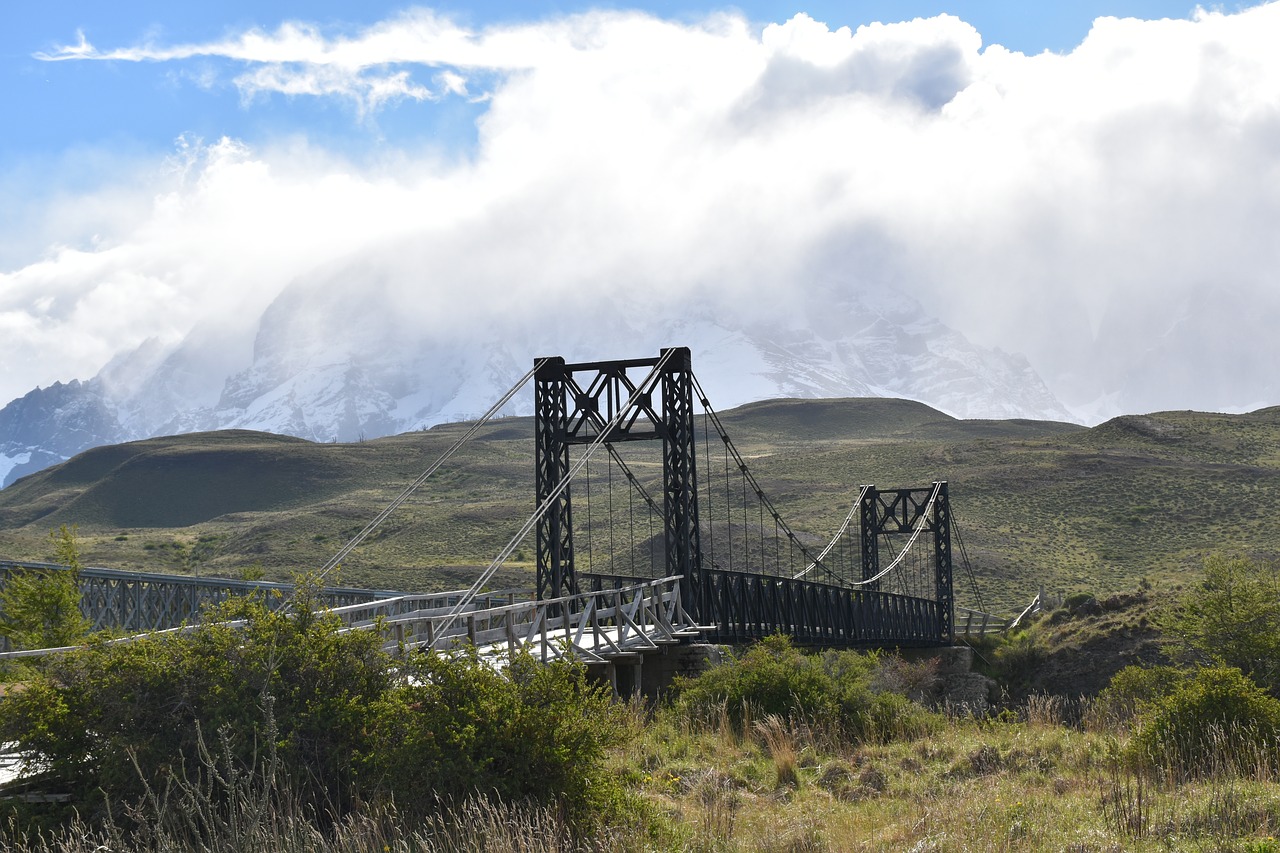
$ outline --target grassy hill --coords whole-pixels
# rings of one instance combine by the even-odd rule
[[[1132,588],[1142,576],[1156,583],[1177,581],[1213,550],[1275,553],[1280,501],[1280,407],[1242,415],[1172,412],[1119,418],[1092,429],[1054,422],[957,420],[909,400],[769,400],[726,412],[722,419],[768,494],[795,529],[818,542],[837,528],[863,482],[890,489],[948,479],[958,531],[988,607],[1009,612],[1040,589],[1105,593]],[[47,558],[49,529],[78,524],[87,563],[123,568],[234,575],[254,566],[279,579],[319,566],[460,436],[468,425],[457,424],[354,444],[320,444],[262,433],[231,431],[160,438],[92,450],[0,490],[0,557]],[[447,464],[343,566],[342,583],[412,589],[435,589],[464,583],[506,543],[533,508],[532,421],[515,417],[494,422]],[[624,455],[651,493],[660,491],[661,461],[657,443],[626,445]],[[532,545],[529,541],[499,577],[499,583],[526,584],[532,579]],[[703,476],[723,477],[722,449],[715,440],[699,461]],[[593,465],[593,485],[599,495],[606,468]],[[972,603],[967,582],[956,579],[961,602]]]

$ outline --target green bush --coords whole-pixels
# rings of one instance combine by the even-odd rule
[[[54,569],[27,568],[10,570],[9,577],[0,593],[0,635],[8,639],[14,649],[24,650],[62,647],[72,645],[84,638],[89,625],[79,610],[80,594],[77,576],[72,572]]]
[[[1067,595],[1063,601],[1062,606],[1071,613],[1075,613],[1093,606],[1096,604],[1096,598],[1092,593],[1080,591]]]
[[[1250,774],[1258,770],[1273,771],[1276,765],[1277,747],[1280,743],[1280,702],[1263,691],[1237,668],[1217,667],[1203,669],[1177,687],[1171,694],[1147,704],[1139,715],[1139,726],[1128,746],[1129,757],[1141,765],[1155,768],[1184,778],[1220,774]]]
[[[1205,560],[1203,581],[1187,590],[1177,604],[1160,615],[1158,626],[1172,639],[1189,662],[1238,668],[1274,695],[1280,695],[1280,565],[1231,556],[1214,555]]]
[[[1187,679],[1186,673],[1173,667],[1165,666],[1144,667],[1130,664],[1117,672],[1099,696],[1099,701],[1112,711],[1118,720],[1130,720],[1150,705],[1173,694]]]
[[[723,709],[736,731],[741,734],[749,727],[750,719],[773,715],[784,718],[835,719],[839,714],[839,699],[830,674],[824,671],[822,659],[806,655],[794,647],[789,637],[775,635],[753,645],[738,659],[729,659],[694,679],[677,679],[675,686],[679,705],[689,714],[710,720]]]
[[[842,736],[860,740],[883,740],[919,734],[936,726],[936,716],[898,694],[874,691],[872,685],[881,663],[878,655],[847,651],[830,651],[815,656],[796,649],[789,638],[777,634],[751,646],[739,659],[727,661],[696,678],[676,680],[677,708],[691,718],[710,721],[723,711],[738,734],[744,733],[750,720],[773,715],[781,718],[800,719],[819,727],[829,727]]]
[[[80,612],[79,572],[81,568],[75,527],[63,526],[49,533],[55,560],[67,566],[67,570],[32,568],[11,570],[8,579],[0,593],[0,636],[7,638],[15,649],[55,648],[76,644],[86,635],[89,625]]]
[[[218,611],[220,622],[123,643],[94,640],[82,649],[44,659],[23,688],[0,699],[0,736],[48,773],[47,789],[68,792],[81,815],[102,817],[106,803],[132,803],[175,782],[214,773],[201,744],[217,745],[219,762],[248,772],[271,755],[275,782],[310,815],[338,821],[364,803],[383,802],[406,814],[426,815],[445,801],[461,801],[474,794],[549,804],[577,823],[592,823],[602,809],[611,808],[619,790],[603,771],[605,751],[625,735],[627,714],[587,681],[583,666],[564,662],[547,666],[521,657],[499,670],[473,656],[421,654],[398,660],[380,651],[381,638],[372,631],[343,631],[338,620],[315,613],[305,588],[288,611],[271,612],[260,600],[240,599]]]
[[[0,702],[0,736],[49,769],[57,789],[71,792],[76,805],[92,810],[106,797],[118,800],[138,799],[147,784],[158,785],[185,763],[195,766],[199,731],[224,734],[237,759],[247,767],[264,748],[264,727],[270,702],[278,728],[276,745],[296,791],[314,808],[341,813],[352,797],[351,756],[367,748],[367,707],[390,688],[391,668],[372,632],[339,633],[337,621],[317,616],[305,607],[292,614],[270,611],[259,601],[240,599],[219,610],[218,619],[244,619],[239,629],[224,623],[208,624],[194,631],[159,634],[133,642],[92,641],[82,650],[46,658],[22,690]]]
[[[508,801],[558,805],[576,825],[588,825],[603,816],[613,816],[623,789],[613,775],[605,772],[606,751],[626,735],[630,717],[625,707],[614,702],[608,690],[588,682],[583,665],[565,660],[544,665],[530,656],[519,656],[500,672],[471,655],[422,654],[405,662],[405,680],[387,694],[374,711],[375,740],[362,763],[362,772],[385,793],[393,794],[399,812],[425,815],[438,809],[437,797],[454,803],[476,794]]]
[[[1028,685],[1045,657],[1045,650],[1038,631],[1033,627],[1011,633],[995,646],[991,654],[993,676],[1002,683],[1014,686],[1023,686]]]

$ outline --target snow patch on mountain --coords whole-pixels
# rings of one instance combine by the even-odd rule
[[[4,484],[8,482],[8,478],[11,472],[27,464],[31,458],[31,451],[14,453],[11,457],[10,455],[0,454],[0,484]]]

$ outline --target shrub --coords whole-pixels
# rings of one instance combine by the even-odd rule
[[[1063,601],[1062,607],[1072,615],[1097,615],[1102,609],[1095,596],[1088,592],[1076,592],[1067,596]]]
[[[1205,559],[1203,581],[1188,590],[1175,605],[1160,615],[1159,626],[1180,647],[1184,657],[1192,662],[1237,668],[1275,695],[1280,695],[1280,565],[1251,560],[1246,558],[1216,555]]]
[[[773,715],[783,718],[834,719],[839,716],[839,697],[833,688],[832,677],[824,670],[821,659],[806,655],[796,649],[788,637],[775,635],[753,645],[738,659],[731,658],[694,679],[677,679],[675,686],[680,706],[691,715],[709,719],[723,707],[737,733],[744,734],[750,719]]]
[[[630,718],[626,708],[613,702],[608,690],[588,682],[584,665],[567,660],[543,664],[528,655],[517,656],[502,672],[479,660],[473,653],[442,654],[416,654],[404,664],[405,679],[381,700],[374,713],[375,739],[362,761],[361,771],[385,795],[393,795],[398,812],[423,815],[435,812],[441,799],[455,803],[473,795],[494,796],[508,802],[529,802],[560,807],[571,822],[581,826],[613,814],[622,790],[616,777],[605,772],[606,751],[625,737]]]
[[[880,656],[849,651],[828,651],[820,655],[808,655],[795,648],[788,636],[776,635],[751,646],[738,660],[731,659],[696,678],[676,680],[677,708],[690,717],[710,721],[723,709],[738,735],[748,732],[750,720],[772,716],[782,719],[803,720],[820,728],[830,728],[833,733],[858,740],[885,740],[914,735],[932,728],[937,717],[897,693],[877,692],[873,687],[881,667]]]
[[[897,655],[886,655],[880,657],[878,670],[872,684],[881,691],[888,691],[901,694],[921,704],[926,704],[936,699],[943,685],[943,680],[940,675],[940,661],[936,658],[928,657],[912,661]]]
[[[1186,674],[1178,669],[1167,666],[1146,667],[1129,665],[1117,672],[1099,696],[1099,702],[1119,721],[1129,721],[1150,705],[1173,694],[1186,678]]]
[[[998,680],[1011,685],[1027,685],[1045,657],[1045,652],[1038,633],[1033,628],[1017,631],[1008,636],[993,649],[992,656],[994,674]]]
[[[1218,667],[1201,670],[1170,694],[1147,705],[1139,717],[1140,726],[1129,744],[1129,757],[1140,764],[1169,772],[1184,778],[1223,773],[1249,773],[1262,768],[1274,768],[1280,739],[1280,702],[1269,695],[1235,668]]]
[[[0,635],[8,639],[15,649],[36,649],[69,646],[83,639],[89,626],[80,611],[79,571],[81,567],[75,527],[60,526],[59,530],[49,532],[55,560],[67,566],[66,570],[32,568],[11,570],[9,577],[0,593]]]
[[[342,820],[363,803],[377,802],[422,818],[445,802],[461,802],[474,795],[549,805],[575,824],[589,825],[615,806],[620,789],[603,771],[605,752],[626,734],[628,712],[588,682],[582,665],[564,662],[547,666],[521,656],[500,670],[472,655],[417,654],[397,660],[381,651],[381,638],[373,631],[344,631],[337,620],[314,612],[310,591],[304,586],[288,611],[269,611],[260,600],[239,599],[218,610],[218,620],[186,632],[168,632],[125,643],[92,642],[76,651],[47,658],[31,673],[26,688],[0,699],[0,741],[13,742],[34,766],[46,768],[49,789],[72,793],[72,806],[84,816],[102,818],[106,802],[130,804],[180,783],[217,790],[203,742],[218,744],[218,773],[249,772],[270,755],[274,780],[304,813],[325,821]]]
[[[22,650],[64,647],[77,643],[85,636],[88,626],[79,609],[80,593],[77,576],[74,572],[54,569],[26,568],[10,570],[9,577],[0,593],[0,635],[8,639],[13,648]]]
[[[92,809],[106,798],[129,800],[140,797],[146,784],[159,785],[185,762],[195,764],[200,731],[223,734],[238,761],[247,767],[265,746],[263,728],[271,702],[279,728],[277,748],[294,787],[311,806],[340,813],[352,796],[351,755],[366,748],[367,707],[389,688],[391,670],[373,632],[340,633],[337,621],[317,616],[305,607],[290,614],[269,611],[261,602],[241,598],[220,609],[218,619],[243,618],[242,627],[211,623],[191,632],[170,632],[127,643],[92,642],[82,650],[46,658],[23,690],[0,702],[0,735],[49,771],[59,789],[71,792],[78,807]]]

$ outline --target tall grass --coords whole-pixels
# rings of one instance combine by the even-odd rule
[[[24,834],[12,828],[0,836],[0,849],[20,853],[167,853],[182,851],[193,853],[243,853],[247,851],[277,851],[281,853],[487,853],[498,850],[516,853],[582,853],[630,849],[620,840],[606,836],[585,840],[572,838],[552,809],[513,805],[476,797],[439,813],[417,828],[407,829],[390,814],[354,816],[329,829],[297,815],[277,815],[268,823],[250,824],[237,836],[198,837],[172,831],[164,817],[151,815],[151,822],[129,833],[116,826],[91,827],[78,820],[58,831]]]
[[[763,740],[774,766],[777,785],[794,787],[799,784],[797,760],[798,754],[795,734],[791,723],[779,715],[770,714],[755,724],[755,730]]]
[[[265,851],[332,853],[417,853],[421,851],[513,851],[571,853],[648,850],[711,853],[871,850],[1279,850],[1272,837],[1280,833],[1280,784],[1268,755],[1241,761],[1223,757],[1192,778],[1129,760],[1130,732],[1092,732],[1046,703],[1022,713],[1033,722],[953,718],[946,727],[925,737],[887,741],[830,743],[802,723],[768,715],[754,719],[747,736],[708,720],[695,726],[674,713],[651,717],[638,741],[617,752],[615,765],[642,807],[631,826],[575,835],[555,809],[474,796],[411,820],[390,805],[360,808],[340,820],[309,812],[274,769],[269,746],[256,766],[234,772],[217,737],[200,754],[199,764],[128,808],[118,804],[104,823],[75,822],[57,832],[21,834],[13,823],[0,833],[0,849],[17,853],[126,853]]]

